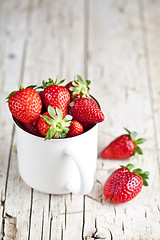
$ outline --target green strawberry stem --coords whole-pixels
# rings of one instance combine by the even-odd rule
[[[138,145],[143,143],[147,140],[146,139],[142,138],[140,138],[136,140],[137,134],[138,136],[138,133],[134,131],[135,132],[131,132],[126,128],[124,128],[128,133],[130,137],[135,144],[136,146],[135,150],[134,155],[138,154],[142,155],[143,154],[142,150]]]
[[[52,118],[49,117],[44,115],[42,117],[47,123],[51,125],[51,126],[48,131],[46,136],[45,140],[47,139],[51,139],[52,137],[57,138],[65,138],[69,130],[69,127],[72,123],[72,116],[70,115],[66,115],[63,120],[62,115],[62,111],[60,109],[56,108],[56,112],[53,107],[49,106],[48,108],[48,112],[49,114]]]
[[[90,80],[86,80],[84,83],[84,81],[80,75],[76,75],[74,78],[74,80],[72,82],[73,87],[72,85],[69,89],[69,90],[73,92],[72,95],[73,98],[76,94],[80,94],[83,98],[83,96],[86,97],[90,97],[88,91],[90,89],[89,86],[91,82]]]
[[[42,82],[42,86],[37,87],[37,89],[44,89],[49,86],[52,85],[58,85],[62,84],[65,80],[66,79],[62,79],[59,83],[58,81],[58,77],[57,75],[55,82],[53,79],[49,78],[48,81],[43,80]]]
[[[149,172],[147,171],[143,172],[143,170],[139,168],[137,168],[133,170],[132,170],[134,167],[134,165],[130,163],[130,164],[125,165],[127,166],[121,165],[119,166],[126,168],[131,172],[133,172],[140,176],[143,180],[143,184],[144,186],[148,186],[147,178],[148,180],[149,178]]]

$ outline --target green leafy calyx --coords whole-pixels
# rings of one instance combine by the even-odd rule
[[[48,131],[46,136],[45,141],[46,139],[57,138],[65,138],[69,130],[69,127],[72,123],[72,116],[70,115],[66,115],[63,120],[62,115],[62,111],[60,109],[56,108],[56,111],[53,107],[49,106],[48,108],[48,112],[51,117],[51,118],[47,116],[43,115],[42,117],[47,123],[51,125],[51,126]]]
[[[136,139],[136,138],[138,134],[138,133],[134,131],[135,132],[131,132],[126,128],[124,128],[128,133],[133,142],[134,142],[136,146],[135,150],[134,155],[138,154],[142,155],[143,154],[142,150],[138,145],[143,143],[147,140],[143,138]]]
[[[72,90],[72,96],[74,99],[74,96],[78,94],[82,96],[83,97],[90,97],[89,94],[89,88],[90,90],[89,86],[91,82],[90,80],[86,80],[84,83],[84,81],[80,75],[76,75],[73,81],[72,80],[72,85],[69,89],[71,92]]]
[[[143,184],[144,186],[148,186],[147,178],[148,180],[149,178],[149,172],[147,171],[143,172],[143,170],[139,168],[133,169],[134,167],[134,165],[130,163],[131,164],[125,165],[127,166],[119,165],[122,167],[126,168],[131,172],[133,172],[140,176],[143,180]]]
[[[59,83],[58,81],[58,77],[57,75],[55,82],[53,79],[49,78],[48,81],[43,80],[42,82],[42,86],[39,86],[38,89],[44,89],[49,86],[52,85],[58,85],[62,84],[65,80],[66,79],[62,79]]]

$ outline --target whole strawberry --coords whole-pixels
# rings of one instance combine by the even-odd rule
[[[83,125],[77,121],[76,120],[72,120],[72,123],[69,129],[69,132],[68,132],[66,137],[72,137],[83,133],[84,131]]]
[[[94,101],[93,99],[89,98],[80,98],[70,103],[70,107],[71,115],[73,116],[74,120],[76,120],[83,124],[83,123],[88,124],[95,124],[103,121],[104,119],[105,118],[103,113]]]
[[[39,93],[32,87],[36,87],[34,86],[30,86],[24,89],[22,85],[21,85],[18,91],[15,91],[13,92],[7,97],[8,101],[8,105],[11,112],[14,117],[20,121],[26,124],[30,124],[33,122],[37,121],[40,115],[42,108],[42,102]]]
[[[49,106],[48,108],[48,112],[46,112],[39,118],[38,122],[37,127],[40,133],[44,136],[45,136],[45,139],[58,138],[65,138],[69,130],[69,128],[71,124],[72,116],[70,115],[66,115],[63,119],[62,112],[60,109],[56,108],[56,112],[53,107]]]
[[[64,82],[64,80],[63,80],[58,83],[58,78],[57,76],[55,83],[50,77],[48,82],[43,81],[42,83],[42,87],[44,90],[42,94],[41,92],[42,99],[44,104],[47,109],[49,105],[53,107],[56,111],[56,108],[60,109],[62,111],[63,117],[63,118],[67,115],[68,111],[68,109],[70,101],[70,94],[66,87],[62,86],[59,86],[60,84]]]
[[[148,171],[144,172],[139,168],[135,169],[132,172],[131,170],[135,166],[132,164],[128,164],[126,167],[124,166],[116,170],[109,176],[104,185],[104,186],[103,190],[105,199],[114,203],[123,203],[129,201],[135,197],[137,196],[137,195],[141,190],[143,185],[148,186],[147,180],[145,179],[148,179],[149,173]]]
[[[141,149],[138,145],[139,144],[141,144],[145,142],[145,140],[146,139],[142,138],[136,140],[137,132],[131,132],[127,129],[125,127],[125,130],[129,133],[120,136],[111,142],[101,153],[101,157],[105,159],[125,159],[129,158],[137,153],[139,154],[143,154],[142,150]]]
[[[85,83],[80,75],[76,75],[75,79],[67,84],[66,87],[69,91],[70,93],[70,97],[72,100],[75,99],[83,97],[89,97],[89,85],[91,82],[90,80],[86,80]]]

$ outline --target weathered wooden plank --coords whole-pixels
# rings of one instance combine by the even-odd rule
[[[29,221],[30,211],[30,205],[32,194],[31,189],[26,185],[24,183],[21,179],[18,172],[17,162],[16,143],[16,139],[15,139],[13,144],[13,148],[11,157],[10,168],[8,179],[7,190],[5,205],[5,220],[8,215],[12,218],[14,219],[15,225],[13,229],[13,233],[13,234],[16,233],[16,239],[28,238]],[[7,236],[12,235],[12,233],[8,232],[8,228],[6,227],[6,223],[5,221],[4,230],[4,235],[5,233],[4,239],[7,239]]]
[[[20,79],[21,73],[21,65],[23,57],[24,47],[25,29],[26,19],[26,15],[23,11],[27,6],[27,2],[18,1],[7,2],[9,1],[1,1],[0,15],[1,19],[0,24],[1,33],[0,44],[1,47],[0,52],[0,86],[1,84],[0,93],[0,123],[1,127],[0,136],[0,192],[1,203],[0,206],[1,210],[0,225],[0,237],[6,236],[6,240],[8,236],[12,236],[12,233],[10,231],[10,235],[7,227],[10,221],[15,220],[14,216],[13,216],[8,212],[6,212],[6,200],[8,189],[8,180],[9,176],[11,159],[11,155],[13,148],[13,142],[14,130],[12,122],[5,99],[10,92],[18,88],[18,83]],[[17,233],[13,231],[13,237]],[[21,21],[18,20],[21,18]]]
[[[130,2],[122,1],[117,2],[111,1],[101,1],[101,5],[96,1],[90,1],[89,30],[89,53],[88,72],[89,78],[93,78],[96,87],[92,89],[100,102],[102,108],[106,115],[106,120],[99,128],[99,152],[115,137],[123,133],[121,128],[125,126],[133,130],[137,130],[143,137],[147,138],[147,142],[144,145],[144,156],[134,159],[135,165],[149,170],[151,175],[149,188],[144,188],[138,197],[128,203],[117,205],[106,203],[103,196],[101,195],[102,187],[108,175],[122,163],[121,161],[104,160],[99,159],[96,177],[97,180],[94,189],[86,199],[86,204],[87,208],[85,230],[85,235],[89,235],[91,231],[91,226],[93,226],[93,219],[97,219],[98,233],[102,233],[107,238],[109,233],[111,239],[138,239],[150,237],[158,239],[159,233],[158,229],[159,211],[157,207],[154,203],[159,201],[159,185],[157,178],[159,179],[159,165],[156,151],[152,106],[153,103],[151,99],[149,82],[147,78],[147,69],[145,57],[146,51],[143,39],[143,25],[141,15],[143,14],[138,2],[128,1]],[[148,12],[151,5],[145,2]],[[148,29],[151,22],[147,22]],[[123,161],[124,165],[129,161]],[[150,198],[154,191],[154,197]],[[155,222],[153,227],[153,217]]]
[[[141,18],[143,26],[143,36],[145,49],[147,53],[145,58],[147,70],[148,82],[150,89],[150,96],[152,104],[152,111],[154,126],[154,132],[156,139],[156,143],[155,145],[158,151],[160,145],[159,122],[160,117],[159,108],[160,92],[159,69],[159,60],[160,50],[158,46],[159,44],[159,31],[157,31],[160,21],[160,17],[159,1],[154,1],[154,5],[152,1],[142,1],[141,3],[140,1],[140,6],[142,13]]]
[[[141,17],[142,24],[143,28],[143,36],[144,46],[147,54],[145,59],[146,61],[147,77],[150,90],[150,98],[152,105],[152,116],[154,127],[155,142],[156,154],[155,158],[158,160],[158,168],[155,174],[155,179],[152,180],[156,182],[156,176],[159,175],[160,169],[160,138],[159,129],[160,115],[159,108],[160,92],[159,69],[159,57],[158,57],[160,53],[159,48],[159,39],[160,35],[158,30],[160,21],[160,16],[159,1],[154,1],[154,3],[148,0],[147,2],[141,1],[139,6],[142,12]],[[152,201],[153,210],[152,215],[150,215],[151,219],[158,224],[159,220],[159,215],[156,213],[159,212],[159,196],[157,199],[156,195],[160,196],[160,188],[156,188],[157,194],[154,194]],[[156,225],[152,225],[151,230],[148,226],[146,230],[155,231],[155,239],[159,239],[160,235],[160,231],[153,227]]]

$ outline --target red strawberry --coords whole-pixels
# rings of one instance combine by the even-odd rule
[[[145,140],[146,139],[142,138],[135,140],[136,136],[137,136],[137,132],[131,132],[127,129],[125,127],[125,130],[130,134],[125,134],[120,136],[111,142],[101,153],[101,157],[107,159],[125,159],[129,158],[137,153],[139,154],[143,154],[142,150],[141,149],[138,145],[139,144],[141,144],[145,142]]]
[[[58,85],[65,81],[63,80],[58,83],[58,79],[57,77],[55,82],[51,79],[49,77],[49,81],[47,82],[44,81],[42,82],[44,90],[42,94],[42,99],[46,108],[48,108],[49,105],[53,107],[56,111],[56,108],[60,109],[62,112],[64,117],[66,116],[68,112],[68,108],[70,101],[70,94],[66,87]]]
[[[75,79],[67,84],[66,87],[69,90],[70,94],[70,98],[73,99],[84,97],[89,97],[89,85],[91,82],[90,80],[86,80],[86,81],[85,83],[80,75],[77,75],[76,78],[78,79]]]
[[[47,123],[47,121],[42,117],[46,116],[50,118],[51,118],[51,117],[48,112],[46,112],[42,114],[38,121],[37,126],[38,129],[40,133],[44,136],[46,136],[49,129],[50,129],[51,125],[52,124]]]
[[[39,93],[33,88],[31,88],[36,86],[30,86],[24,89],[22,85],[21,85],[19,90],[13,92],[7,97],[8,101],[9,108],[13,116],[20,121],[26,124],[30,124],[33,122],[37,121],[40,115],[42,108],[42,102]]]
[[[141,190],[143,185],[148,186],[147,180],[149,175],[149,172],[143,172],[140,168],[134,169],[131,173],[131,169],[135,166],[132,164],[128,164],[126,167],[124,166],[114,171],[109,177],[104,185],[104,189],[103,190],[105,198],[110,201],[114,203],[123,203],[129,201],[135,197]]]
[[[94,124],[83,123],[84,131],[88,131],[89,130],[94,126],[96,125]]]
[[[82,98],[75,100],[76,101],[70,103],[70,108],[71,114],[75,120],[76,120],[83,124],[83,123],[88,124],[95,124],[104,120],[104,115],[103,113],[94,101],[90,98]]]
[[[32,124],[33,123],[29,124],[25,124],[20,122],[20,127],[27,132],[36,136],[38,136],[42,137],[43,136],[38,130],[37,126]]]
[[[84,131],[83,125],[77,121],[75,120],[73,120],[71,125],[70,128],[69,132],[67,133],[67,137],[72,137],[83,133]]]
[[[52,137],[57,138],[64,138],[68,132],[69,130],[69,128],[72,122],[71,123],[72,116],[67,114],[63,120],[62,113],[62,112],[60,109],[56,108],[56,112],[53,107],[49,106],[48,108],[48,112],[45,113],[39,118],[37,126],[38,129],[41,134],[47,138],[44,139],[51,139]]]
[[[39,94],[41,98],[42,102],[42,109],[41,114],[45,113],[47,110],[47,109],[44,104],[43,101],[42,97],[43,93],[43,90],[42,90],[38,92],[40,93]]]

